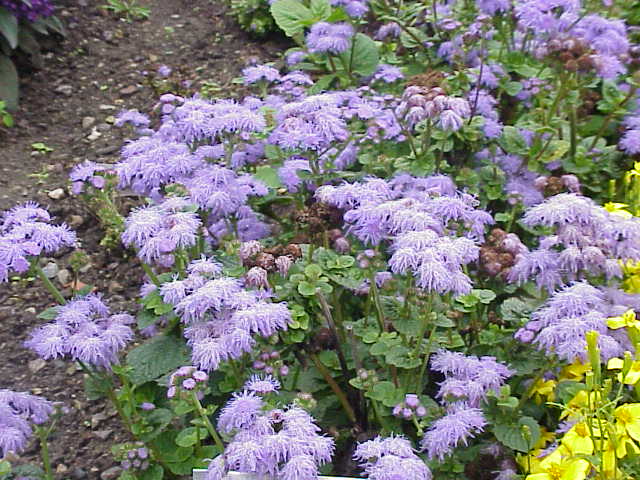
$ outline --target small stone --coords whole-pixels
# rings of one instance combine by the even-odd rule
[[[66,195],[66,191],[62,188],[58,188],[48,192],[48,197],[54,200],[59,200],[63,199]]]
[[[137,86],[133,85],[120,89],[119,93],[124,96],[129,96],[135,94],[138,90]]]
[[[71,474],[71,478],[75,480],[83,480],[87,478],[88,476],[87,472],[81,468],[75,467]]]
[[[57,274],[57,279],[60,284],[64,286],[68,285],[70,283],[71,279],[71,273],[69,270],[65,269],[61,269]]]
[[[109,429],[105,430],[100,430],[94,431],[94,435],[97,437],[102,440],[106,440],[113,432],[113,430]]]
[[[124,290],[124,288],[121,284],[114,280],[112,280],[108,285],[108,289],[109,293],[113,293],[120,292]]]
[[[105,123],[110,124],[114,124],[116,120],[117,119],[113,116],[111,115],[105,118]]]
[[[111,146],[104,147],[96,150],[96,154],[101,156],[108,155],[114,153],[119,150],[119,146],[115,145],[111,145]]]
[[[84,218],[83,217],[79,215],[74,214],[69,216],[68,224],[72,229],[76,229],[81,226],[84,222]]]
[[[122,470],[120,466],[115,466],[106,470],[101,473],[100,478],[102,480],[114,480],[118,478]]]
[[[55,278],[58,272],[59,272],[59,268],[57,264],[53,262],[48,262],[42,269],[46,277],[50,279]]]
[[[87,116],[82,119],[82,127],[83,129],[87,129],[91,127],[95,124],[96,120],[94,117]]]
[[[98,131],[103,132],[107,131],[111,129],[111,125],[110,125],[106,123],[102,123],[98,125],[97,126]]]
[[[154,54],[149,54],[149,60],[152,62],[157,62],[158,60],[158,56]]]
[[[92,415],[91,420],[91,428],[93,429],[97,427],[101,422],[105,421],[108,417],[104,412],[102,412]]]
[[[25,309],[25,313],[32,314],[30,315],[35,315],[37,312],[35,308],[33,307],[29,307]]]
[[[67,472],[68,471],[68,467],[65,465],[61,463],[62,464],[58,464],[56,468],[56,473],[61,474],[63,474]]]
[[[88,140],[90,141],[94,141],[101,137],[102,136],[102,132],[101,134],[95,126],[94,128],[93,126],[92,131],[87,137]]]
[[[29,371],[35,374],[36,373],[46,366],[46,361],[40,358],[38,358],[28,362],[28,367]]]
[[[55,90],[56,93],[59,93],[67,96],[71,96],[73,92],[73,87],[70,85],[59,85]]]
[[[98,106],[99,110],[104,111],[116,110],[117,108],[116,106],[112,105],[104,104],[102,104]]]

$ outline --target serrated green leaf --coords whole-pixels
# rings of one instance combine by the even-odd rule
[[[186,346],[183,340],[170,336],[160,336],[151,339],[130,351],[126,356],[127,365],[131,367],[130,379],[136,386],[156,379],[176,369],[181,366],[189,363],[190,357]]]
[[[310,5],[310,9],[314,17],[319,20],[326,20],[331,14],[332,9],[330,4],[328,0],[311,0]]]
[[[312,11],[297,0],[278,0],[271,5],[270,10],[273,17],[277,25],[284,31],[287,36],[292,37],[297,34],[302,32],[306,23],[314,18]]]
[[[311,283],[306,281],[303,281],[298,284],[297,289],[300,294],[306,297],[310,297],[315,295],[316,293],[316,287],[315,285]]]
[[[329,89],[331,85],[336,79],[338,75],[332,74],[328,74],[322,76],[317,79],[313,86],[308,89],[309,94],[316,94],[321,93]]]
[[[106,397],[113,387],[112,383],[108,377],[92,376],[87,375],[84,379],[84,386],[85,394],[88,400],[93,401],[97,400],[101,398]]]
[[[137,473],[137,478],[140,480],[162,480],[164,476],[164,471],[163,467],[157,464],[153,464],[147,469]]]
[[[207,429],[200,427],[187,427],[179,432],[174,442],[179,446],[184,447],[189,447],[195,445],[199,440],[205,439],[208,435]]]
[[[508,153],[524,155],[528,152],[528,147],[524,138],[518,131],[517,127],[509,126],[505,126],[501,136],[498,141],[501,147]]]

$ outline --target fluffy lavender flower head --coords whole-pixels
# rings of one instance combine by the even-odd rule
[[[53,411],[53,404],[44,398],[21,392],[16,392],[6,389],[0,389],[0,458],[4,457],[10,452],[20,452],[25,448],[32,433],[31,423],[38,425],[45,423]]]
[[[53,322],[38,327],[31,332],[29,339],[25,342],[25,346],[33,350],[45,360],[68,356],[75,360],[79,360],[97,367],[108,369],[114,364],[118,364],[118,355],[133,338],[133,332],[129,326],[136,321],[129,314],[110,314],[108,308],[95,293],[82,297],[77,297],[65,305],[57,308],[57,315]]]
[[[361,467],[370,479],[379,480],[431,480],[432,476],[431,472],[425,463],[416,455],[410,442],[402,436],[383,438],[379,436],[372,440],[359,444],[354,453],[353,458],[359,461]]]
[[[242,72],[245,85],[253,84],[264,81],[270,83],[277,82],[280,78],[280,74],[278,70],[268,65],[258,65],[256,66],[252,66],[245,68]]]
[[[38,255],[42,252],[51,254],[65,247],[74,246],[77,237],[65,224],[57,225],[50,224],[50,214],[36,203],[30,202],[5,212],[0,223],[0,282],[8,281],[9,272],[14,271],[20,273],[26,272],[30,267],[29,257]]]
[[[148,127],[150,123],[150,120],[148,116],[139,112],[136,108],[133,110],[123,110],[116,116],[116,120],[114,124],[117,127],[121,127],[128,123],[136,127]]]
[[[385,64],[380,64],[377,69],[373,76],[373,80],[379,80],[386,83],[392,83],[396,81],[404,78],[404,76],[400,69],[397,67]]]
[[[333,24],[325,22],[318,22],[313,25],[307,35],[306,40],[308,48],[311,53],[324,53],[337,54],[346,51],[349,47],[351,42],[351,38],[354,34],[353,28],[348,23],[339,23]]]
[[[21,0],[0,0],[0,5],[8,10],[20,19],[24,19],[32,23],[36,21],[40,18],[44,18],[53,15],[55,6],[51,0],[31,0],[28,2]]]
[[[471,408],[462,404],[451,409],[445,416],[434,422],[430,429],[426,432],[420,444],[421,450],[426,450],[429,459],[437,458],[442,462],[446,456],[452,453],[457,446],[461,444],[467,445],[469,440],[478,432],[482,432],[487,422],[481,410],[477,408]]]

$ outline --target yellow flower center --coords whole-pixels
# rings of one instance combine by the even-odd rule
[[[589,432],[587,427],[584,423],[580,423],[576,425],[575,430],[578,435],[582,437],[587,437],[589,436]]]
[[[564,468],[563,470],[560,465],[554,464],[548,468],[546,472],[552,480],[561,480]]]
[[[619,410],[616,414],[617,419],[622,423],[625,424],[631,423],[633,419],[631,414],[628,410],[623,408]]]

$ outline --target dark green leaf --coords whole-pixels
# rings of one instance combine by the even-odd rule
[[[328,90],[331,84],[337,77],[335,74],[328,74],[326,75],[320,76],[313,86],[311,86],[308,90],[310,94],[316,94],[321,93]]]
[[[501,147],[508,153],[524,155],[528,152],[528,148],[524,138],[520,134],[517,128],[512,126],[505,126],[501,136],[498,141]]]
[[[18,23],[16,18],[13,14],[3,7],[0,7],[0,32],[7,40],[12,49],[15,49],[18,45]]]
[[[305,24],[314,18],[312,11],[297,0],[278,0],[270,6],[271,13],[277,25],[284,31],[286,35],[291,37],[303,31]]]
[[[365,76],[370,76],[376,71],[379,61],[379,51],[375,41],[365,34],[357,33],[353,39],[351,48],[341,54],[342,61],[348,68],[350,72]]]
[[[102,377],[86,376],[84,379],[84,386],[85,394],[88,400],[92,401],[97,400],[106,396],[110,391],[113,387],[112,382],[106,377]]]
[[[189,356],[187,348],[183,341],[171,336],[159,336],[151,339],[130,351],[127,356],[127,364],[133,368],[130,374],[130,378],[133,383],[137,385],[153,380],[178,368],[178,367],[189,363]]]
[[[540,437],[540,427],[534,418],[525,416],[519,419],[518,423],[502,423],[494,425],[493,430],[495,436],[502,444],[514,450],[525,453],[532,449]]]
[[[326,20],[331,14],[331,6],[328,0],[311,0],[310,4],[310,8],[313,15],[316,19],[321,20]]]
[[[137,478],[140,480],[162,480],[164,476],[164,470],[161,466],[157,464],[153,464],[147,469],[137,473]]]
[[[182,447],[190,447],[194,445],[198,442],[198,439],[202,440],[206,438],[208,434],[207,429],[200,427],[188,427],[179,432],[175,440],[176,444]]]
[[[12,61],[6,56],[0,54],[0,100],[3,100],[6,104],[7,111],[14,111],[18,108],[19,90],[19,81],[16,69]]]
[[[45,310],[39,314],[38,313],[37,318],[47,320],[54,320],[57,316],[59,307],[50,307]]]

